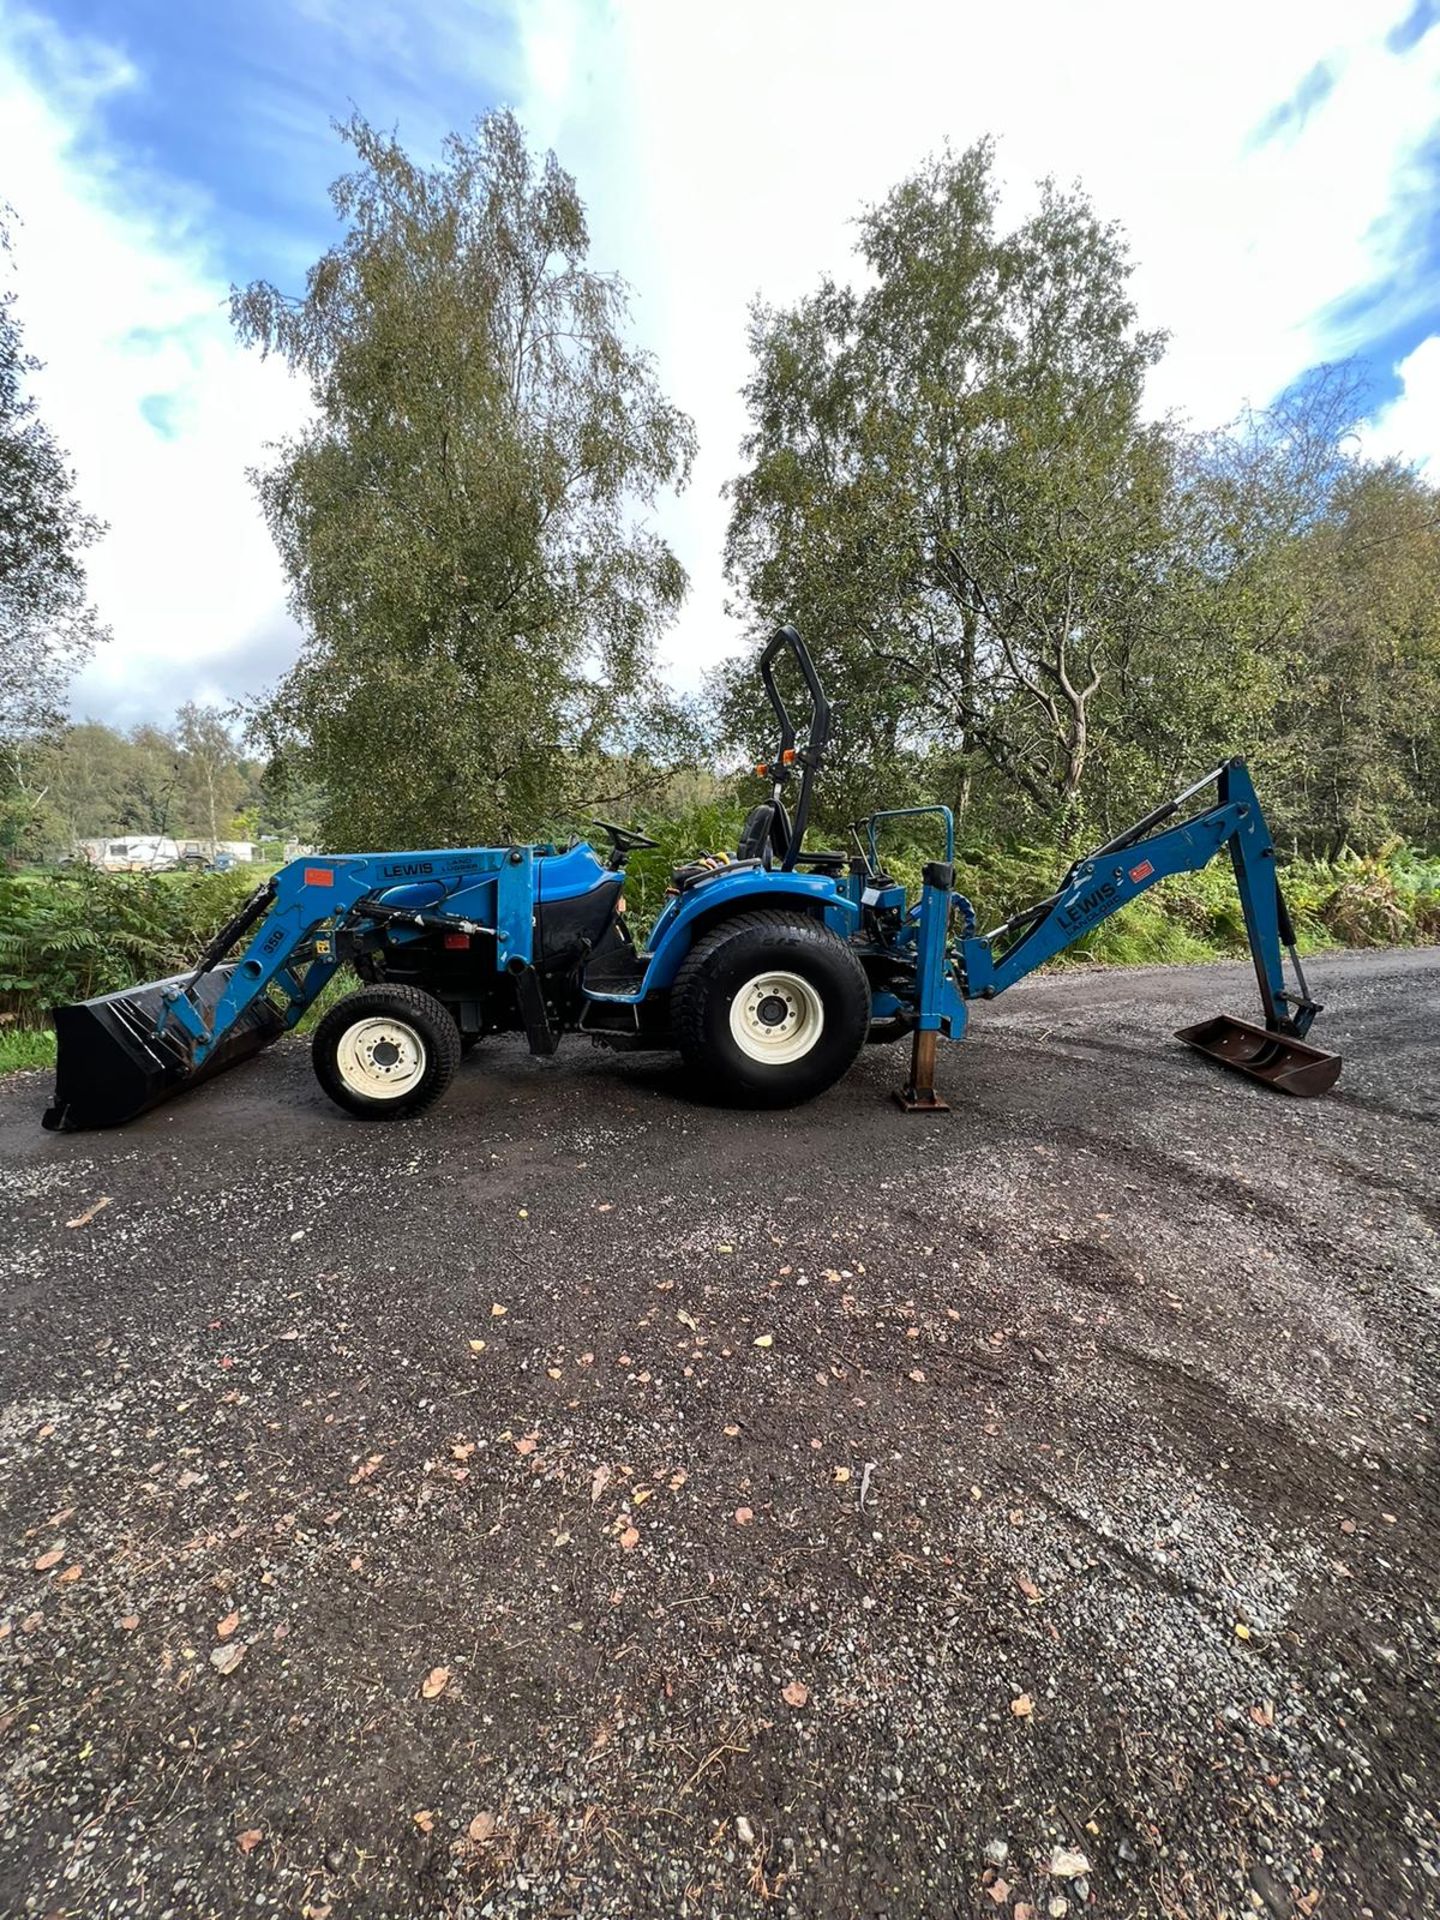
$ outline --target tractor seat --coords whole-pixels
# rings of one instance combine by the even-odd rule
[[[736,850],[736,858],[740,860],[763,859],[768,853],[772,861],[783,860],[791,842],[790,820],[782,804],[773,800],[757,804],[746,817]]]
[[[792,844],[793,832],[789,816],[781,803],[770,801],[756,805],[746,818],[737,848],[737,860],[761,860],[772,866],[778,866],[785,860]],[[850,856],[842,850],[800,850],[795,854],[795,867],[807,868],[833,876],[842,871]]]

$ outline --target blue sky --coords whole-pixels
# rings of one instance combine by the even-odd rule
[[[399,124],[418,145],[433,145],[449,127],[467,124],[513,90],[520,53],[507,16],[487,7],[330,5],[321,0],[63,0],[33,13],[56,30],[29,38],[29,57],[39,85],[53,89],[78,49],[100,47],[132,66],[137,83],[114,91],[77,144],[77,158],[120,159],[137,183],[201,190],[211,202],[216,265],[235,280],[298,274],[331,237],[325,194],[336,171],[338,151],[330,123],[356,109],[379,124]]]
[[[662,0],[0,0],[0,192],[20,213],[14,277],[31,347],[45,359],[41,401],[74,458],[83,498],[111,525],[91,575],[115,638],[79,685],[79,708],[129,721],[187,699],[257,691],[294,653],[283,582],[244,475],[270,441],[303,421],[306,397],[285,374],[235,346],[224,310],[229,283],[262,276],[293,287],[334,231],[325,189],[346,158],[330,123],[357,109],[422,152],[501,101],[574,170],[590,207],[596,263],[623,271],[635,290],[635,325],[671,392],[696,418],[702,449],[691,490],[660,516],[692,574],[692,595],[668,645],[670,670],[688,684],[735,641],[720,571],[724,483],[737,467],[747,302],[795,297],[823,272],[849,271],[850,216],[938,146],[993,133],[1016,212],[1041,174],[1080,179],[1131,235],[1143,316],[1173,336],[1150,401],[1212,426],[1284,389],[1321,359],[1357,357],[1370,376],[1373,450],[1440,459],[1440,0],[1212,0],[1203,20],[1147,0],[1035,0],[1024,10],[953,0],[739,0],[711,9]]]

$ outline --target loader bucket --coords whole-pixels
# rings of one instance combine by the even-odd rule
[[[1341,1056],[1231,1016],[1221,1015],[1177,1031],[1175,1037],[1224,1064],[1278,1090],[1302,1098],[1316,1097],[1330,1089],[1338,1080],[1342,1064]]]
[[[172,1030],[157,1036],[154,1030],[166,990],[182,983],[190,976],[183,975],[54,1009],[58,1060],[54,1100],[42,1118],[48,1130],[79,1130],[120,1125],[175,1094],[257,1053],[284,1031],[280,1015],[262,998],[255,1000],[198,1070],[191,1066],[187,1043]],[[220,997],[233,969],[221,966],[200,977],[193,990],[202,1007],[209,1010]]]

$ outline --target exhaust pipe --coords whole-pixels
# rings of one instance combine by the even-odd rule
[[[1314,1098],[1328,1091],[1339,1078],[1343,1058],[1295,1038],[1225,1014],[1176,1031],[1175,1037],[1225,1065],[1275,1089],[1300,1098]]]
[[[156,1033],[167,990],[187,986],[206,1014],[212,1012],[235,969],[223,965],[199,976],[184,974],[54,1009],[57,1056],[55,1095],[42,1120],[46,1130],[75,1131],[120,1125],[178,1093],[258,1053],[285,1031],[280,1013],[261,996],[249,1006],[198,1069],[193,1065],[188,1037],[172,1027]]]

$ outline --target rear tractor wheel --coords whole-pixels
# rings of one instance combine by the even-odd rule
[[[847,1071],[861,1050],[869,1024],[870,992],[863,969],[845,942],[816,920],[775,911],[756,911],[725,922],[699,939],[679,971],[672,994],[672,1022],[681,1053],[721,1098],[756,1107],[781,1107],[805,1101],[824,1091]]]
[[[390,1120],[419,1112],[439,1098],[449,1085],[460,1059],[461,1039],[454,1019],[443,1003],[422,990],[399,983],[369,987],[346,997],[326,1014],[317,1027],[312,1044],[312,1064],[321,1086],[334,1102],[360,1118]]]

